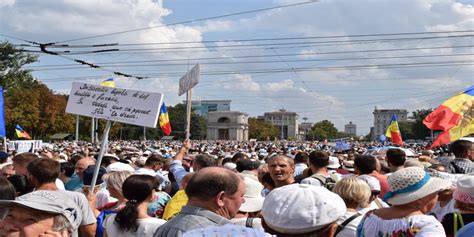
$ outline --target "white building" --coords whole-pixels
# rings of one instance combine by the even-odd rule
[[[207,140],[227,140],[244,141],[248,140],[249,135],[248,122],[248,115],[244,113],[240,112],[232,111],[222,111],[218,112],[208,112],[207,135]]]
[[[274,112],[270,112],[264,113],[264,120],[271,123],[277,127],[279,129],[280,139],[287,139],[291,138],[296,139],[298,138],[298,114],[294,112],[289,112],[284,109]]]
[[[372,140],[376,140],[380,134],[385,134],[387,129],[391,122],[392,115],[394,114],[397,116],[397,120],[398,122],[407,120],[408,113],[407,110],[403,109],[377,109],[377,107],[376,106],[373,113],[374,117],[374,127],[372,135]]]
[[[357,135],[356,128],[356,124],[353,124],[350,120],[349,124],[346,124],[344,128],[345,128],[344,131],[345,133],[354,135],[355,136]]]

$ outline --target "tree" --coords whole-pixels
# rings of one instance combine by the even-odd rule
[[[38,83],[33,77],[30,72],[30,71],[23,69],[23,66],[33,63],[37,61],[37,56],[31,55],[33,54],[26,53],[21,49],[14,47],[11,43],[7,42],[0,42],[0,85],[9,93],[11,88],[31,88]]]
[[[413,112],[413,117],[415,118],[415,122],[412,126],[412,128],[413,134],[415,139],[423,139],[423,141],[426,137],[430,137],[431,133],[430,129],[429,129],[422,123],[425,118],[434,110],[430,109],[420,109],[422,110],[417,110]]]
[[[251,139],[264,140],[272,140],[278,137],[279,133],[279,129],[274,125],[268,122],[265,122],[265,120],[256,118],[250,118],[248,119],[249,127],[249,138]]]
[[[308,137],[313,138],[311,139],[322,140],[327,139],[336,138],[338,134],[338,132],[337,128],[335,128],[334,124],[328,120],[324,120],[319,122],[315,123],[309,132]]]
[[[399,123],[398,121],[399,128],[401,135],[402,139],[405,140],[411,139],[415,139],[413,133],[412,129],[414,124],[413,122],[405,121],[400,121]]]
[[[66,114],[65,110],[67,103],[67,96],[56,94],[52,91],[44,84],[34,79],[30,72],[22,67],[28,64],[33,63],[37,60],[37,57],[27,53],[7,42],[0,42],[0,84],[4,87],[6,128],[8,137],[13,137],[15,124],[20,124],[31,136],[39,139],[46,138],[55,133],[60,132],[72,132],[74,129],[74,116]]]

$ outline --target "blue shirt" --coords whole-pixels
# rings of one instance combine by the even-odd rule
[[[66,190],[70,191],[74,191],[78,189],[82,188],[83,184],[83,183],[79,176],[75,173],[71,176],[71,177],[69,181],[64,184]]]

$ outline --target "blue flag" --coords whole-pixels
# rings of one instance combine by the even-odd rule
[[[4,102],[3,91],[3,87],[0,86],[0,137],[6,137],[5,121],[4,110]]]
[[[349,150],[351,149],[351,145],[348,143],[341,141],[337,141],[335,147],[336,150],[341,151]]]

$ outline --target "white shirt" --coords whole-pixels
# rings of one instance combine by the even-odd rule
[[[455,201],[453,197],[444,207],[441,207],[439,201],[437,201],[434,207],[431,211],[431,213],[435,215],[437,219],[441,222],[444,216],[449,213],[453,213],[459,211],[459,210],[454,207]]]
[[[145,237],[152,236],[156,229],[157,229],[167,221],[161,219],[153,218],[137,219],[138,227],[137,232],[125,231],[121,230],[118,225],[115,221],[116,214],[115,213],[108,216],[104,222],[104,229],[108,236],[113,237]]]
[[[55,182],[56,187],[60,190],[65,190],[65,188],[64,184],[60,179],[56,179]]]
[[[138,168],[140,169],[136,170],[135,174],[145,175],[149,175],[154,177],[156,176],[156,172],[152,169],[146,168]]]
[[[337,237],[352,237],[357,236],[357,228],[363,217],[363,215],[360,215],[348,223],[336,236]],[[335,222],[339,225],[340,225],[345,221],[357,213],[355,212],[350,212],[348,211],[341,217]]]
[[[381,199],[377,197],[377,199],[371,202],[367,207],[363,208],[358,208],[357,211],[362,214],[366,214],[369,211],[381,208],[389,207],[389,205]],[[381,206],[381,207],[379,206],[380,204]],[[376,203],[378,202],[379,204]]]

